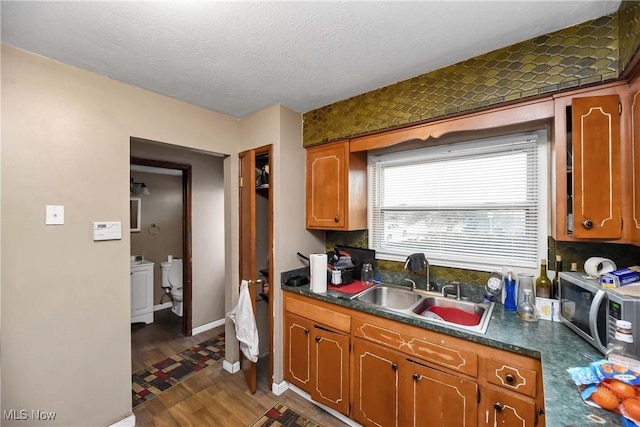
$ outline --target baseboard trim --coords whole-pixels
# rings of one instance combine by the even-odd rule
[[[329,407],[326,406],[311,399],[310,395],[296,386],[288,383],[288,388],[294,392],[307,400],[317,406],[321,408],[330,414],[344,423],[352,427],[362,427],[362,425]]]
[[[161,304],[155,305],[154,306],[154,312],[157,311],[162,310],[167,308],[171,308],[173,304],[171,301]]]
[[[196,335],[203,332],[207,331],[225,324],[225,318],[223,318],[212,322],[208,323],[204,325],[196,327],[192,329],[192,335]]]
[[[278,396],[285,392],[289,387],[289,386],[288,382],[284,381],[280,382],[282,383],[272,383],[272,392],[276,395]]]
[[[135,414],[132,413],[132,414],[125,418],[109,426],[110,427],[135,427],[136,422],[135,424],[136,419]]]
[[[223,369],[231,374],[234,374],[240,371],[240,361],[232,363],[228,361],[225,359],[223,362]]]

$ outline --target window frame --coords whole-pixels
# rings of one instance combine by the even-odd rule
[[[537,139],[536,149],[537,153],[538,207],[538,216],[537,220],[539,225],[536,245],[537,261],[527,266],[519,265],[500,265],[481,259],[474,261],[464,261],[452,259],[445,259],[425,253],[431,265],[480,271],[504,271],[508,267],[516,273],[538,274],[539,268],[539,259],[547,257],[550,220],[549,198],[552,181],[550,164],[552,152],[550,148],[549,131],[545,128],[529,132],[510,133],[488,138],[470,138],[464,141],[434,145],[425,143],[415,150],[415,143],[410,150],[400,148],[369,151],[367,156],[368,182],[368,202],[367,206],[368,222],[368,235],[369,247],[376,250],[376,258],[387,260],[404,262],[406,258],[413,251],[386,251],[374,247],[373,230],[374,216],[372,212],[374,205],[373,177],[374,165],[374,160],[383,157],[390,160],[399,159],[406,156],[417,157],[436,156],[446,151],[462,151],[473,145],[484,144],[485,147],[515,140],[519,138],[533,137]]]

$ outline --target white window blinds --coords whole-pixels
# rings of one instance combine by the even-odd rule
[[[404,256],[416,252],[424,252],[432,263],[451,266],[496,267],[508,266],[526,269],[537,269],[541,242],[546,242],[546,181],[540,167],[546,172],[546,136],[540,132],[491,139],[380,155],[370,155],[370,188],[369,219],[370,246],[383,256]]]

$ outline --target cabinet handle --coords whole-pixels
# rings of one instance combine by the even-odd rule
[[[507,374],[505,377],[507,383],[512,384],[514,384],[513,383],[515,379],[513,375],[511,374]]]
[[[315,339],[316,342],[320,342],[321,341],[321,337],[320,336],[316,336]]]
[[[500,402],[496,402],[494,405],[494,409],[499,412],[501,412],[503,410],[503,406]]]
[[[584,228],[588,230],[592,228],[593,226],[593,221],[586,219],[588,220],[583,221],[582,225],[583,225]]]
[[[395,371],[399,370],[398,369],[398,365],[395,363],[394,362],[391,366],[391,368]]]
[[[537,426],[539,421],[539,417],[542,416],[545,412],[543,408],[541,407],[535,411],[535,417],[534,426]]]
[[[416,373],[414,373],[412,377],[415,382],[416,380],[416,382],[420,380],[420,376]]]
[[[304,331],[307,336],[309,334],[309,330],[306,328],[304,328]]]
[[[335,216],[334,218],[334,222],[337,223],[339,222],[339,216]]]

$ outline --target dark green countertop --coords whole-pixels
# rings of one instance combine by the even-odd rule
[[[586,405],[580,397],[577,388],[566,371],[569,367],[587,366],[592,361],[584,355],[598,359],[603,358],[600,353],[561,323],[542,320],[532,323],[519,320],[514,313],[504,310],[502,304],[495,305],[486,334],[480,334],[452,328],[415,317],[379,309],[365,303],[349,300],[349,295],[330,290],[322,294],[311,293],[309,286],[292,287],[282,284],[283,290],[308,296],[320,300],[431,330],[493,347],[536,358],[541,359],[545,399],[546,427],[604,425],[611,426],[622,425],[620,416],[611,412]]]

